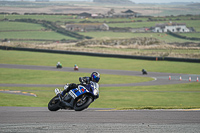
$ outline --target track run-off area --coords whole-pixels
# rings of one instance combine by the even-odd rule
[[[86,133],[119,132],[136,133],[140,132],[155,133],[169,133],[173,132],[180,133],[185,133],[192,132],[196,133],[200,131],[200,109],[179,109],[151,110],[119,110],[104,108],[106,109],[98,108],[90,108],[80,112],[73,111],[67,110],[60,110],[56,112],[51,112],[45,107],[0,107],[0,132],[13,132],[17,133],[26,132],[39,132],[52,133],[56,132],[63,133],[69,132],[76,133]],[[125,75],[134,76],[149,77],[153,77],[154,80],[147,82],[138,83],[118,84],[100,84],[100,87],[119,86],[147,86],[156,85],[179,84],[193,82],[197,82],[196,80],[200,75],[167,73],[149,72],[148,71],[148,75],[142,75],[142,73],[137,71],[109,70],[103,69],[96,69],[80,68],[79,71],[75,71],[70,67],[65,67],[61,69],[56,69],[55,67],[47,66],[16,65],[8,64],[0,64],[0,68],[28,69],[34,70],[55,71],[89,73],[93,71],[97,71],[101,74]],[[63,85],[47,84],[0,84],[1,87],[63,87]],[[0,91],[0,93],[10,93],[6,92]],[[171,80],[169,80],[169,76],[171,76]],[[191,77],[191,81],[189,81],[189,77]],[[180,80],[180,75],[182,79]],[[22,94],[26,95],[25,93]]]

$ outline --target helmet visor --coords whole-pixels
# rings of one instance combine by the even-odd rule
[[[94,81],[98,83],[100,79],[100,78],[94,75],[93,76]]]

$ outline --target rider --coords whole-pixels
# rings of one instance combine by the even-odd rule
[[[59,62],[58,61],[57,66],[61,66],[63,65]]]
[[[89,77],[79,77],[80,84],[78,84],[72,83],[67,86],[66,84],[66,88],[65,86],[64,90],[61,94],[61,96],[63,96],[70,91],[70,90],[78,87],[78,85],[86,86],[86,85],[90,84],[90,80],[91,81],[98,83],[100,79],[100,74],[97,72],[92,72],[91,76]]]

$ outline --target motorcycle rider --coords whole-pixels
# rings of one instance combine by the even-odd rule
[[[98,83],[100,79],[100,74],[97,72],[92,72],[90,77],[79,77],[80,84],[70,83],[72,84],[66,85],[64,86],[64,90],[65,91],[61,92],[61,96],[59,97],[62,97],[72,89],[77,88],[79,84],[80,85],[85,86],[91,83],[89,82],[92,81]]]
[[[59,61],[56,66],[58,67],[58,66],[62,67],[62,65]]]

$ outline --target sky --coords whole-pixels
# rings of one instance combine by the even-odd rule
[[[137,3],[164,3],[179,2],[196,2],[200,3],[200,0],[129,0],[134,2]],[[52,1],[90,1],[90,2],[94,0],[49,0]],[[22,1],[20,0],[0,0],[1,1]],[[34,0],[23,0],[26,1],[36,1]]]

